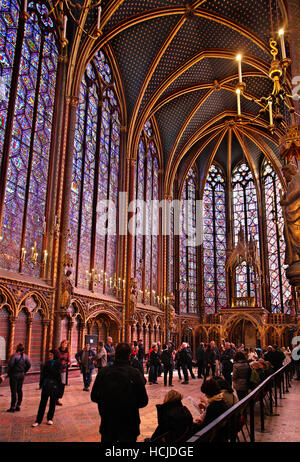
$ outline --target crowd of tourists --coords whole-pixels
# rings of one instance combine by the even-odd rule
[[[244,397],[287,362],[294,361],[296,379],[300,381],[300,362],[289,348],[280,348],[276,345],[259,348],[246,348],[243,344],[238,347],[227,341],[218,347],[213,340],[209,344],[200,343],[194,357],[189,344],[185,342],[176,348],[171,341],[166,344],[154,343],[147,354],[142,340],[134,341],[132,345],[122,342],[114,346],[112,338],[108,337],[105,343],[100,341],[95,351],[88,342],[75,356],[83,378],[83,391],[90,391],[94,368],[98,370],[91,392],[91,400],[97,404],[101,418],[100,433],[102,442],[125,442],[136,441],[140,431],[139,409],[148,405],[148,396],[146,384],[154,385],[160,382],[166,387],[174,387],[174,379],[183,385],[188,385],[190,380],[203,379],[200,389],[204,396],[198,400],[199,418],[194,420],[190,411],[182,402],[184,396],[173,388],[167,391],[162,404],[157,404],[157,413],[158,425],[149,441],[172,442],[186,441],[189,437],[207,425]],[[56,406],[63,406],[62,400],[67,379],[68,368],[71,364],[67,340],[63,340],[58,348],[48,351],[48,358],[41,368],[40,383],[41,397],[35,421],[31,426],[36,427],[42,423],[48,400],[47,424],[52,425]],[[19,344],[14,355],[9,359],[8,372],[11,394],[11,405],[7,412],[20,412],[23,395],[22,387],[25,375],[31,367],[31,362],[24,352],[24,346]],[[300,351],[300,342],[292,347]],[[4,376],[0,376],[0,383],[4,380]]]

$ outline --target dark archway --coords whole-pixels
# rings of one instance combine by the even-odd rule
[[[257,327],[249,319],[243,318],[238,320],[230,327],[228,335],[228,340],[233,343],[238,347],[243,343],[247,348],[254,347],[261,347],[260,336]]]

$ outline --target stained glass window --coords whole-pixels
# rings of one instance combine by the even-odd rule
[[[158,291],[158,247],[159,243],[158,238],[158,217],[157,210],[152,207],[152,201],[159,201],[159,166],[157,149],[154,138],[154,134],[151,122],[149,120],[145,125],[140,141],[137,159],[135,185],[135,198],[137,205],[134,222],[136,233],[134,239],[133,259],[134,265],[134,275],[137,281],[137,287],[139,291],[139,300],[147,304],[157,305]]]
[[[181,197],[182,202],[181,223],[180,248],[180,304],[180,312],[185,313],[197,313],[197,249],[195,239],[193,232],[196,226],[196,181],[197,177],[195,169],[191,168],[185,181]]]
[[[285,243],[283,235],[283,222],[282,209],[279,203],[280,199],[279,189],[282,189],[279,179],[270,163],[266,161],[262,167],[265,204],[266,224],[268,258],[270,285],[271,311],[276,313],[289,311],[288,302],[290,295],[290,286],[286,278],[284,262],[285,256]]]
[[[208,315],[217,312],[219,308],[226,307],[226,227],[225,192],[225,182],[220,168],[213,164],[210,168],[205,186],[203,200],[203,222],[204,226],[203,239],[203,266],[204,288],[204,303],[205,311]]]
[[[256,242],[257,248],[259,251],[259,232],[258,223],[257,200],[256,190],[251,171],[249,167],[246,163],[241,163],[234,169],[232,177],[232,190],[233,212],[234,245],[238,243],[238,234],[241,228],[243,229],[246,241],[249,243],[251,238]],[[252,266],[243,263],[236,268],[236,297],[256,297],[259,302],[259,282]]]
[[[88,288],[94,269],[94,291],[115,294],[114,286],[121,286],[116,279],[117,237],[117,230],[116,221],[118,205],[119,177],[120,119],[118,106],[110,69],[106,58],[100,50],[87,68],[81,83],[75,133],[70,218],[70,232],[69,251],[75,263],[76,273],[76,286],[84,288]],[[115,209],[108,206],[108,200],[115,205]]]
[[[27,253],[33,247],[38,254],[38,262],[42,259],[42,234],[44,221],[50,151],[52,122],[55,92],[57,59],[58,58],[53,25],[50,19],[45,20],[46,7],[35,2],[28,2],[28,10],[31,14],[25,24],[24,37],[22,48],[20,66],[18,74],[17,93],[14,110],[12,137],[9,152],[1,154],[8,156],[8,162],[7,181],[3,214],[2,230],[3,242],[2,246],[7,256],[0,260],[2,267],[13,270],[18,270],[21,248],[27,249]],[[1,52],[1,72],[7,76],[7,82],[10,82],[12,60],[16,44],[17,2],[1,2],[1,40],[0,44]],[[40,267],[24,264],[22,269],[24,273],[40,276]],[[1,104],[1,129],[5,127],[5,111],[7,103]],[[8,32],[8,37],[3,41],[3,32]],[[2,11],[9,8],[11,13]],[[2,141],[3,133],[3,129],[0,136]]]

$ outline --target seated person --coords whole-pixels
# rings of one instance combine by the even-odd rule
[[[230,386],[226,380],[219,376],[214,378],[215,379],[221,389],[222,394],[225,402],[228,408],[229,408],[238,402],[238,398],[232,387]]]
[[[198,430],[203,428],[209,424],[218,417],[229,409],[224,399],[219,385],[215,379],[211,378],[203,382],[201,388],[201,392],[205,394],[207,398],[201,398],[199,404],[199,408],[204,411],[202,418],[196,419],[196,423],[199,425]]]
[[[163,404],[156,404],[157,409],[158,425],[149,442],[158,441],[165,443],[173,443],[187,440],[192,434],[196,433],[196,429],[193,433],[193,419],[192,415],[186,406],[183,406],[182,401],[183,397],[177,390],[170,390],[165,396]]]

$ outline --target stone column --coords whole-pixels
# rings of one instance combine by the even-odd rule
[[[8,355],[8,359],[14,353],[14,349],[15,331],[15,325],[18,317],[12,316],[10,318],[10,333],[9,338]]]
[[[45,362],[46,355],[46,351],[47,339],[48,328],[50,324],[50,320],[43,320],[42,323],[43,327],[42,340],[42,363]]]
[[[29,317],[27,323],[28,323],[27,328],[28,328],[27,335],[27,339],[26,352],[29,357],[30,357],[31,349],[32,330],[33,317]]]
[[[72,344],[73,332],[74,320],[72,319],[69,320],[68,333],[69,350],[70,357],[71,357],[72,351]]]

